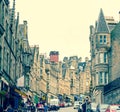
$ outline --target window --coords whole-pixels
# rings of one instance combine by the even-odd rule
[[[105,72],[104,77],[104,83],[107,84],[108,82],[108,74],[109,73]]]
[[[98,53],[96,53],[96,64],[98,64]]]
[[[107,63],[107,52],[103,53],[100,53],[100,63]]]
[[[104,63],[107,63],[107,53],[105,51],[104,56]]]
[[[4,46],[4,48],[3,55],[4,53],[3,62],[3,66],[5,66],[5,62],[6,58],[5,60],[6,51],[5,53],[6,50]]]
[[[9,41],[8,38],[8,23],[6,21],[6,37],[7,41]]]
[[[7,62],[6,60],[7,64],[7,73],[9,73],[9,54],[7,52]]]
[[[104,44],[108,43],[107,42],[106,39],[106,35],[104,35]]]
[[[25,79],[25,83],[26,81],[25,86],[29,87],[29,76],[26,76]]]
[[[100,63],[103,63],[104,62],[103,58],[104,60],[104,53],[100,53]]]
[[[99,80],[98,84],[100,85],[103,84],[107,84],[108,82],[108,73],[106,72],[99,72],[98,82]]]
[[[96,44],[98,41],[98,35],[96,35]]]
[[[107,39],[106,35],[100,35],[100,44],[107,44]]]
[[[42,69],[40,69],[40,77],[42,77],[42,73],[43,73]],[[48,75],[49,75],[49,74],[48,73]]]
[[[2,6],[2,25],[4,25],[4,3]]]
[[[98,81],[99,77],[98,76],[98,71],[96,74],[96,85],[98,85]]]
[[[86,83],[86,86],[90,85],[89,84],[88,80]]]
[[[103,72],[99,72],[99,84],[103,84]]]
[[[100,35],[100,44],[104,43],[103,42],[102,35]]]

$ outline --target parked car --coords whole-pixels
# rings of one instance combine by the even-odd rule
[[[72,106],[72,103],[70,102],[68,102],[68,106]]]
[[[72,104],[71,102],[65,102],[65,107],[69,107],[73,105]]]
[[[77,109],[80,107],[81,102],[79,101],[75,101],[74,103],[74,107],[72,108]]]
[[[37,106],[37,112],[42,112],[43,111],[44,112],[44,105],[42,103],[38,103]]]
[[[65,102],[60,102],[59,105],[61,107],[65,107]]]
[[[97,103],[93,102],[91,104],[91,110],[94,112],[96,112]]]
[[[106,108],[110,105],[106,104],[100,104],[100,112],[105,112]]]
[[[59,104],[60,103],[59,99],[51,99],[50,102],[50,110],[59,110],[60,107]]]
[[[109,105],[106,110],[105,112],[120,112],[120,104],[115,104],[117,105]]]

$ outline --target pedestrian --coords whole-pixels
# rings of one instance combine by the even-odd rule
[[[98,104],[96,108],[96,112],[100,112],[100,104]]]
[[[46,102],[44,105],[44,112],[47,112],[48,110],[48,106]]]
[[[91,112],[92,111],[91,108],[91,103],[89,97],[85,97],[87,98],[85,99],[83,105],[82,103],[82,108],[83,112]]]
[[[78,112],[82,112],[82,108],[80,103],[78,110]]]
[[[82,108],[83,112],[86,112],[86,102],[85,99],[82,105]]]
[[[0,112],[3,112],[3,108],[0,104]]]

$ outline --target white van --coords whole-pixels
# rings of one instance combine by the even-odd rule
[[[51,99],[50,102],[50,106],[51,110],[58,110],[59,108],[59,103],[60,103],[59,99]]]

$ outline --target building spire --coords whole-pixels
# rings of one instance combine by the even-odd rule
[[[109,33],[110,32],[107,24],[102,10],[101,8],[100,11],[99,17],[97,22],[96,31],[98,33]]]
[[[119,12],[119,23],[120,21],[120,10]]]
[[[11,21],[10,19],[11,23],[10,22],[11,26],[13,25],[13,21],[15,16],[15,0],[13,0],[13,6],[11,12]]]

